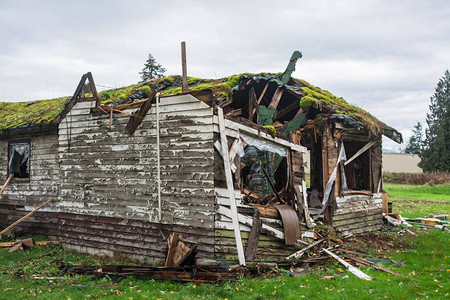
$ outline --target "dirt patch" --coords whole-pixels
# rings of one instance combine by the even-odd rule
[[[407,248],[409,248],[409,244],[404,237],[412,235],[403,233],[400,235],[395,232],[372,232],[363,235],[351,237],[345,240],[344,243],[343,248],[364,253],[369,254],[375,255],[375,254],[384,256],[386,253],[398,251],[402,251]]]

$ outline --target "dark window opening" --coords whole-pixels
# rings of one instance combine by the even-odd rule
[[[347,186],[348,190],[359,190],[370,191],[370,149],[368,149],[344,167],[346,179]],[[367,142],[351,141],[344,141],[345,150],[347,159],[349,159],[368,143]]]
[[[241,188],[247,196],[245,202],[252,203],[264,204],[271,203],[275,198],[275,191],[281,199],[285,199],[285,193],[287,192],[288,176],[288,163],[287,158],[279,155],[270,151],[261,150],[254,146],[248,145],[244,148],[245,154],[241,159],[240,177],[241,181]]]
[[[10,143],[9,150],[9,156],[10,154],[9,163],[9,174],[14,174],[13,178],[30,178],[29,169],[30,145],[28,142],[21,142],[19,143]]]

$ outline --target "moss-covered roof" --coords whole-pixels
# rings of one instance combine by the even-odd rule
[[[350,104],[345,100],[300,79],[291,78],[287,86],[280,81],[282,73],[262,73],[258,74],[242,73],[219,79],[207,79],[188,77],[188,86],[190,91],[210,89],[214,95],[218,104],[233,101],[234,92],[246,85],[248,80],[274,82],[279,86],[284,86],[297,96],[300,102],[300,106],[305,112],[311,107],[321,108],[326,106],[329,113],[330,109],[333,114],[354,120],[367,128],[369,132],[390,135],[390,133],[401,136],[396,130],[388,126],[366,111],[356,106]],[[50,124],[59,120],[58,115],[62,112],[71,97],[63,97],[54,99],[29,102],[8,102],[0,103],[0,134],[10,128],[33,125],[38,126]],[[163,96],[181,93],[182,77],[177,75],[148,81],[120,88],[107,90],[100,92],[101,103],[111,105],[129,103],[139,99],[145,98],[155,89],[159,90]]]
[[[65,106],[69,101],[71,97],[61,97],[53,99],[25,102],[0,102],[0,134],[2,134],[9,129],[33,126],[46,126],[51,125],[63,110]]]

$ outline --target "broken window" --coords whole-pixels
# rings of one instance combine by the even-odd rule
[[[286,188],[288,181],[288,166],[287,157],[288,153],[286,149],[279,145],[243,134],[240,134],[244,144],[244,154],[241,158],[241,171],[240,176],[241,180],[241,188],[243,188],[245,193],[251,195],[245,199],[249,202],[253,202],[261,204],[268,202],[270,203],[276,194],[281,197],[286,192]]]
[[[30,174],[29,170],[30,142],[16,142],[9,144],[9,174],[14,174],[13,178],[29,178]]]

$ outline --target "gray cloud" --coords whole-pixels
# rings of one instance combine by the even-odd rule
[[[293,50],[300,50],[305,55],[298,64],[294,76],[304,79],[371,112],[385,122],[399,129],[407,140],[416,121],[424,123],[430,97],[438,80],[450,65],[450,6],[444,1],[256,1],[57,1],[3,1],[0,13],[0,35],[4,39],[0,45],[0,101],[32,100],[72,94],[82,74],[92,70],[97,84],[116,87],[139,81],[139,72],[150,52],[167,70],[167,74],[180,74],[180,41],[187,41],[188,71],[191,76],[214,78],[244,72],[282,72]],[[386,141],[386,146],[394,147],[393,143]]]

